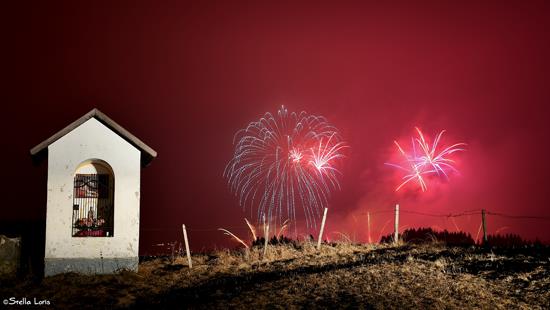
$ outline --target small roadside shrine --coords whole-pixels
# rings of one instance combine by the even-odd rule
[[[48,158],[46,231],[45,246],[45,277],[65,272],[94,273],[112,273],[122,269],[137,271],[138,260],[140,210],[140,169],[150,163],[158,154],[152,149],[97,109],[94,109],[30,150],[30,154],[36,159]]]

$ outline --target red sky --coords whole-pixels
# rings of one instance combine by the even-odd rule
[[[366,239],[364,212],[389,209],[398,201],[402,209],[433,213],[446,213],[485,208],[494,212],[524,215],[550,216],[546,194],[550,186],[548,179],[549,88],[550,66],[550,6],[542,1],[510,2],[503,4],[426,1],[422,4],[349,2],[345,4],[265,2],[261,4],[229,1],[217,3],[142,5],[130,1],[127,5],[38,2],[3,9],[3,120],[0,125],[4,133],[3,206],[0,210],[0,220],[45,218],[46,194],[46,165],[32,166],[28,150],[96,106],[160,153],[157,159],[142,172],[142,193],[140,250],[143,255],[155,250],[153,244],[181,240],[180,223],[188,224],[193,249],[229,244],[217,227],[244,227],[244,214],[222,178],[223,168],[232,156],[232,134],[267,111],[275,112],[282,103],[290,110],[322,115],[339,128],[351,147],[342,168],[342,190],[331,199],[327,230],[334,239],[336,231]],[[463,141],[469,144],[467,152],[459,155],[461,176],[452,177],[451,182],[434,188],[428,195],[394,194],[396,180],[392,170],[383,165],[394,150],[393,140],[410,137],[416,125],[431,135],[445,128],[450,142]],[[489,217],[489,233],[499,230],[550,240],[549,221],[508,219]],[[400,222],[408,227],[431,226],[456,230],[451,220],[404,214]],[[475,235],[480,222],[477,216],[455,220],[458,227]],[[373,216],[373,240],[392,214]]]

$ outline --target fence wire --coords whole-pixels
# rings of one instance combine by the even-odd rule
[[[401,213],[443,218],[452,218],[475,215],[481,215],[483,211],[482,209],[478,209],[463,211],[459,213],[437,214],[404,209],[400,208],[399,212]],[[525,219],[550,220],[550,217],[543,216],[523,215],[516,215],[490,211],[486,210],[484,214],[514,219]],[[241,230],[248,231],[249,227],[245,225],[239,226],[226,226],[215,228],[208,228],[204,227],[198,228],[189,227],[189,225],[186,225],[188,231],[199,232],[204,232],[217,231],[221,228],[232,230]],[[361,215],[372,215],[390,213],[394,213],[396,209],[383,209],[381,210],[377,210],[366,212],[354,213]],[[143,231],[178,231],[182,228],[144,228]],[[297,223],[304,222],[302,221],[297,221]]]

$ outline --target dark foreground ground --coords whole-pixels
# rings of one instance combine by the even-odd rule
[[[25,298],[30,302],[46,300],[55,308],[93,309],[110,308],[248,308],[371,308],[380,309],[393,308],[444,309],[550,309],[550,252],[548,247],[510,250],[486,250],[478,248],[451,248],[440,244],[391,246],[383,245],[372,246],[344,244],[324,245],[319,253],[309,242],[298,246],[270,246],[266,259],[261,259],[261,249],[254,249],[248,253],[244,251],[223,251],[210,254],[193,256],[193,269],[189,270],[185,257],[151,259],[141,262],[138,273],[124,272],[115,275],[89,276],[74,274],[63,274],[41,280],[21,280],[3,281],[0,290],[0,297],[4,299],[14,297],[18,300]]]

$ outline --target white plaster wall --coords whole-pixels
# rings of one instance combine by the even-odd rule
[[[48,182],[46,232],[45,258],[126,258],[138,256],[139,234],[140,167],[140,151],[94,118],[93,117],[66,135],[50,145],[48,149]],[[114,237],[72,237],[72,224],[73,184],[75,171],[81,163],[90,159],[99,159],[108,163],[113,170],[115,179],[114,210]]]

